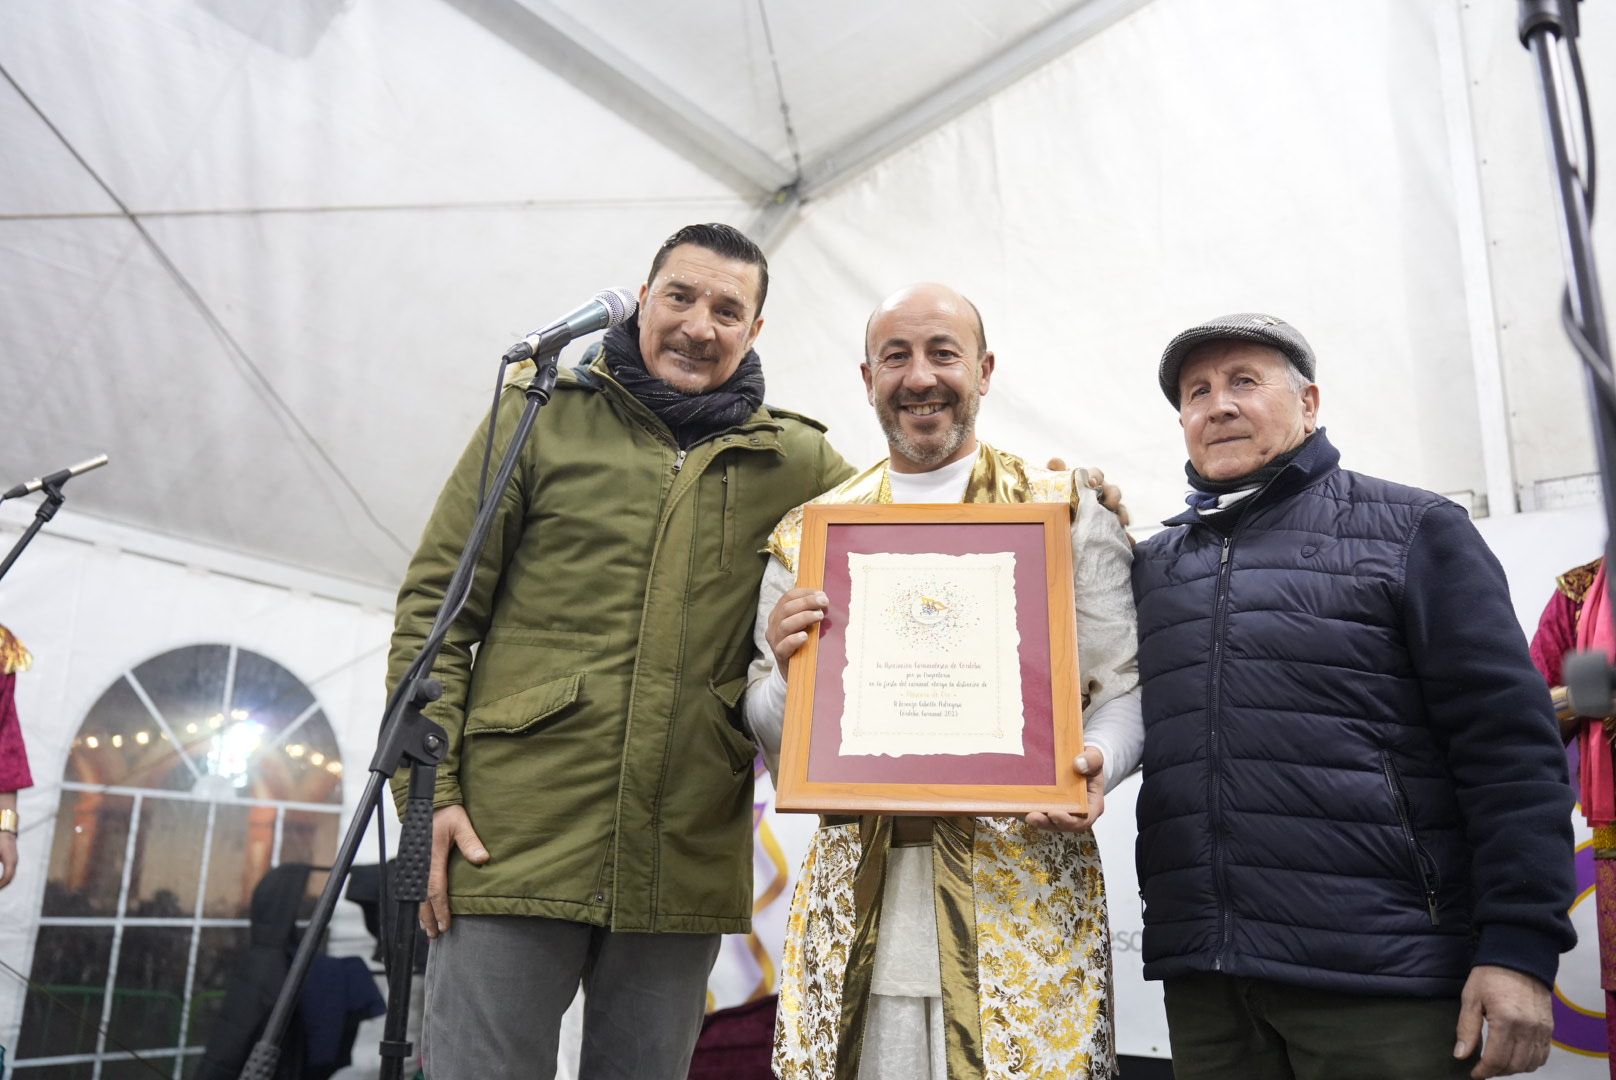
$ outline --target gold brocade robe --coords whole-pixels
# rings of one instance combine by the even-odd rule
[[[32,663],[32,656],[17,638],[4,626],[0,624],[0,675],[4,675],[27,671]]]
[[[1014,817],[933,818],[931,848],[949,1080],[1106,1078],[1115,1074],[1110,942],[1101,865],[1093,835],[1039,830]],[[893,824],[891,817],[867,816],[854,823],[824,824],[816,831],[793,897],[784,944],[773,1066],[781,1080],[854,1080],[858,1074]],[[964,502],[1067,502],[1077,510],[1080,483],[1074,473],[1051,473],[983,444],[965,491]],[[885,460],[815,500],[821,503],[879,503],[892,501]],[[801,508],[784,518],[769,540],[769,551],[794,572],[801,538]]]

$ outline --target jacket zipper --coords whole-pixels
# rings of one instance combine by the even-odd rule
[[[735,470],[733,455],[725,460],[724,473],[720,478],[722,527],[719,561],[719,569],[726,573],[730,571],[733,560],[735,537],[734,509],[732,503],[734,497],[732,480]]]
[[[1232,919],[1226,883],[1222,837],[1218,695],[1218,685],[1221,672],[1223,630],[1226,617],[1232,569],[1230,560],[1233,539],[1232,535],[1223,537],[1215,599],[1207,698],[1208,734],[1208,800],[1213,860],[1214,882],[1222,922],[1218,949],[1214,959],[1214,969],[1221,971],[1232,936]]]
[[[1226,621],[1232,572],[1231,557],[1234,540],[1263,504],[1262,500],[1284,472],[1290,470],[1289,464],[1281,473],[1267,480],[1257,492],[1247,499],[1239,520],[1229,535],[1223,536],[1215,597],[1207,696],[1208,802],[1211,837],[1214,884],[1222,924],[1217,952],[1214,959],[1214,969],[1221,971],[1232,940],[1232,912],[1229,903],[1221,835],[1222,816],[1221,809],[1218,685],[1221,672],[1223,632]],[[1201,527],[1212,528],[1200,522]]]
[[[639,650],[636,649],[634,673],[630,681],[625,732],[625,748],[614,809],[612,838],[601,868],[602,878],[608,864],[615,868],[620,851],[625,786],[621,771],[626,768],[628,754],[626,748],[632,737],[632,724],[639,700]],[[650,562],[655,567],[661,553],[664,536],[659,525],[654,541]],[[690,451],[677,447],[672,472],[676,479]],[[608,928],[615,922],[617,884],[615,871],[608,918]],[[651,601],[650,590],[642,601],[641,624],[645,621]],[[654,923],[657,898],[654,884],[648,916]],[[606,892],[598,877],[596,897],[598,902],[606,900]],[[664,493],[662,505],[658,508],[658,520],[667,510],[667,496],[671,493],[671,489]],[[653,829],[659,829],[660,808],[654,815]],[[724,433],[732,435],[756,428]],[[657,854],[653,851],[653,862],[659,861]],[[719,436],[709,436],[704,442]]]
[[[1430,921],[1433,926],[1441,925],[1437,908],[1437,885],[1426,869],[1426,856],[1420,846],[1412,824],[1406,792],[1394,765],[1389,751],[1382,750],[1383,769],[1409,853],[1410,860],[1425,898]]]

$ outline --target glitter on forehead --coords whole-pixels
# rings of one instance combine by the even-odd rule
[[[686,289],[699,294],[707,305],[714,305],[723,297],[749,310],[754,298],[754,289],[742,276],[748,267],[733,269],[727,266],[688,265],[676,266],[671,264],[659,270],[657,277],[650,284],[650,288],[660,296],[672,289]]]
[[[702,279],[698,278],[693,279],[681,273],[675,272],[669,272],[662,275],[659,280],[662,285],[680,285],[692,288],[703,287]],[[717,290],[736,298],[742,298],[743,289],[735,283],[723,282],[716,286]],[[711,298],[715,292],[714,284],[707,283],[703,289],[704,295]]]

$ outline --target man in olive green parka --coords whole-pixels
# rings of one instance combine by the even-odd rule
[[[420,917],[434,943],[428,964],[424,1053],[431,1080],[504,1075],[553,1076],[560,1020],[582,981],[586,1000],[582,1077],[684,1077],[721,934],[747,931],[752,901],[751,833],[753,743],[743,731],[738,707],[752,654],[751,623],[763,567],[762,543],[779,517],[853,473],[812,420],[763,405],[763,376],[754,351],[768,279],[764,256],[748,238],[726,225],[698,225],[679,230],[658,249],[635,319],[610,331],[591,359],[562,375],[505,490],[466,605],[434,667],[446,691],[426,712],[449,733],[449,752],[436,777],[431,893]],[[389,679],[398,680],[428,631],[474,517],[487,429],[476,432],[439,498],[400,592]],[[502,395],[495,424],[496,455],[507,444],[524,404],[520,385]]]

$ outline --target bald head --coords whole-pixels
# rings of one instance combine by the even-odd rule
[[[874,311],[866,327],[866,355],[861,370],[868,398],[887,437],[892,470],[899,472],[924,472],[939,468],[976,452],[974,427],[980,400],[987,393],[996,359],[986,348],[980,312],[964,296],[944,285],[929,283],[910,286],[891,295]]]
[[[872,313],[867,321],[865,334],[866,362],[870,362],[878,353],[878,343],[874,338],[878,323],[884,315],[896,312],[909,314],[926,313],[948,316],[966,314],[974,327],[977,359],[987,352],[985,332],[980,312],[970,300],[948,286],[937,283],[920,283],[905,287],[887,297]]]

